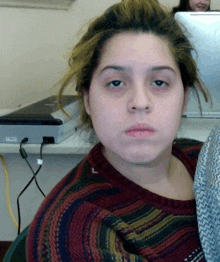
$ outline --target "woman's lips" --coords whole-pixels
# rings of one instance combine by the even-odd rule
[[[196,6],[200,9],[206,9],[206,6],[197,5],[199,6]]]
[[[140,138],[147,138],[151,136],[155,133],[155,130],[151,127],[144,124],[139,124],[135,125],[131,127],[127,130],[126,129],[125,134],[131,137]]]

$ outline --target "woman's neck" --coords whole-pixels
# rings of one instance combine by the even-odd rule
[[[116,154],[108,150],[103,148],[103,154],[110,164],[124,176],[135,183],[142,186],[144,185],[151,184],[157,184],[161,182],[161,181],[168,180],[170,176],[170,168],[172,164],[173,158],[172,153],[171,155],[172,150],[172,146],[165,151],[162,155],[158,156],[155,160],[148,163],[131,163],[126,161]]]
[[[136,184],[152,192],[157,194],[171,199],[182,200],[190,200],[194,199],[193,186],[193,181],[185,166],[183,164],[179,159],[172,155],[172,146],[161,156],[153,162],[144,164],[139,164],[129,163],[109,151],[103,150],[103,153],[105,157],[115,169],[119,171],[122,175]]]

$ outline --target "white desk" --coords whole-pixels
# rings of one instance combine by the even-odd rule
[[[87,141],[89,140],[85,138],[88,137],[87,133],[84,131],[77,131],[77,132],[59,144],[53,144],[45,145],[43,149],[44,154],[85,154],[89,151],[92,146],[93,145]],[[0,144],[0,154],[13,153],[19,153],[20,144],[1,143]],[[27,151],[31,154],[38,154],[40,149],[40,144],[29,144],[27,143],[23,145]]]
[[[94,145],[88,142],[88,136],[87,132],[83,130],[83,131],[79,130],[70,137],[65,140],[59,144],[51,144],[44,146],[43,150],[44,154],[86,154],[90,149]],[[210,132],[216,125],[220,125],[220,119],[212,119],[206,118],[202,119],[196,118],[182,118],[181,123],[177,137],[193,138],[201,141],[205,141],[207,137]],[[15,153],[19,153],[19,144],[12,144],[0,143],[0,154]],[[26,143],[25,147],[30,154],[38,154],[40,146],[39,144],[30,144]]]
[[[177,136],[178,137],[190,138],[202,141],[205,141],[207,138],[210,132],[215,126],[220,125],[220,118],[213,119],[211,118],[182,118],[181,123]]]

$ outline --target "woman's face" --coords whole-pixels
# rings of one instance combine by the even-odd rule
[[[171,53],[166,40],[152,34],[144,33],[129,33],[117,34],[109,40],[105,45],[98,65],[94,72],[91,82],[89,93],[84,93],[84,102],[87,112],[91,117],[93,126],[97,135],[104,146],[104,153],[106,157],[111,156],[118,158],[130,163],[149,163],[155,160],[163,154],[166,150],[171,149],[173,140],[175,139],[180,122],[181,116],[186,105],[184,101],[184,90],[179,69]]]
[[[210,5],[210,0],[189,0],[189,6],[192,11],[207,11]]]

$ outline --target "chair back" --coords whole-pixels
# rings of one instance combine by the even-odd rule
[[[4,256],[3,262],[26,262],[26,240],[29,228],[29,226],[27,226],[17,237],[13,242],[6,253],[5,258]]]

